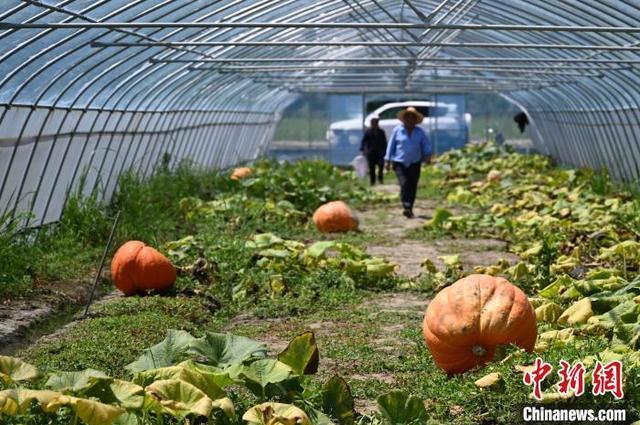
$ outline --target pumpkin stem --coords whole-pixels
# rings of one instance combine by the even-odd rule
[[[474,345],[471,350],[474,355],[478,357],[484,357],[487,353],[487,351],[483,346],[479,345]]]

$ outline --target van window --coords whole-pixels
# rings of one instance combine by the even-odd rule
[[[393,119],[397,118],[397,113],[404,109],[403,107],[394,107],[383,111],[379,114],[379,118],[382,120]]]
[[[418,111],[426,117],[442,117],[448,115],[448,108],[444,107],[434,107],[422,106],[419,106],[415,107]]]

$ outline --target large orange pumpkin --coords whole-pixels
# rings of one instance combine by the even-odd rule
[[[230,178],[233,180],[240,180],[245,178],[252,174],[252,172],[251,168],[247,167],[240,167],[234,169]]]
[[[321,206],[313,213],[313,220],[319,231],[325,233],[344,232],[358,229],[358,220],[346,203],[339,201],[332,201]]]
[[[474,274],[461,279],[438,293],[428,306],[423,323],[423,335],[436,364],[450,374],[460,373],[491,361],[497,345],[515,344],[530,352],[533,350],[537,335],[536,319],[534,310],[525,294],[517,287],[502,278],[478,274]]]
[[[113,258],[111,264],[112,279],[116,287],[121,290],[124,294],[129,295],[149,291],[163,291],[170,288],[175,282],[177,275],[176,270],[169,260],[161,253],[139,241],[128,241],[118,249]]]

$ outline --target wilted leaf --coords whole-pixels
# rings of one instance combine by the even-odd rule
[[[574,397],[574,391],[569,391],[568,393],[552,392],[543,392],[540,400],[537,400],[538,403],[545,404],[564,402],[569,400]],[[533,394],[530,394],[528,398],[533,399]]]
[[[136,372],[170,366],[182,360],[186,351],[189,346],[195,339],[192,335],[185,331],[179,330],[169,330],[166,338],[161,342],[145,350],[142,356],[125,367],[128,371]]]
[[[548,302],[540,306],[535,309],[536,318],[538,321],[547,322],[553,323],[562,315],[563,311],[562,307],[557,304],[552,302]]]
[[[41,374],[36,367],[29,364],[17,358],[6,356],[0,356],[0,382],[6,385],[16,382],[29,381],[35,380],[41,376]]]
[[[504,381],[500,373],[496,372],[487,375],[475,381],[474,384],[478,387],[482,389],[489,389],[498,390],[504,388]]]
[[[278,360],[292,368],[297,375],[314,374],[318,371],[319,357],[319,352],[313,332],[306,332],[293,338],[289,343],[286,349],[278,355]]]
[[[447,267],[456,267],[460,265],[460,256],[456,254],[457,255],[445,255],[437,257],[440,258]]]
[[[377,399],[379,410],[383,417],[391,424],[395,425],[425,423],[428,417],[424,404],[422,400],[403,391],[395,390],[381,396]]]
[[[562,314],[557,320],[558,323],[565,324],[570,324],[570,325],[586,323],[589,318],[593,316],[593,312],[591,306],[591,300],[588,298],[583,298],[583,299],[575,303],[562,313]]]
[[[61,393],[47,390],[10,389],[8,390],[0,391],[0,413],[10,415],[14,415],[27,412],[31,406],[33,401],[37,401],[41,407],[45,407],[54,400],[63,395]]]
[[[189,352],[195,354],[205,357],[208,363],[217,367],[223,367],[244,362],[251,359],[258,359],[266,357],[266,348],[264,344],[246,337],[233,335],[208,332],[201,338],[192,340],[189,344]]]
[[[111,425],[115,419],[123,413],[124,413],[124,409],[95,401],[94,400],[78,398],[72,406],[80,419],[89,425]]]
[[[420,265],[423,268],[429,273],[433,273],[432,274],[437,272],[437,270],[432,260],[425,258]]]
[[[350,425],[354,423],[355,414],[354,407],[354,401],[349,387],[345,380],[338,376],[333,376],[323,387],[322,393],[323,405],[323,410],[337,420],[340,425]]]
[[[193,385],[183,381],[170,379],[168,380],[159,380],[146,387],[145,391],[154,397],[161,405],[165,411],[176,417],[182,418],[190,414],[194,414],[200,416],[209,416],[213,407],[213,401],[202,391]]]
[[[271,402],[267,402],[250,408],[241,418],[250,425],[313,425],[307,414],[295,405]]]
[[[213,400],[226,396],[225,392],[216,384],[217,376],[206,372],[202,372],[177,365],[169,367],[156,369],[138,373],[135,378],[135,382],[145,386],[149,386],[152,382],[160,380],[178,380],[189,383],[205,393],[210,398]]]

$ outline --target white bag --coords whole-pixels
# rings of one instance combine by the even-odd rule
[[[352,160],[351,165],[354,167],[356,175],[360,178],[363,178],[367,176],[368,168],[368,162],[366,158],[362,155],[360,155],[362,154],[358,155]]]

